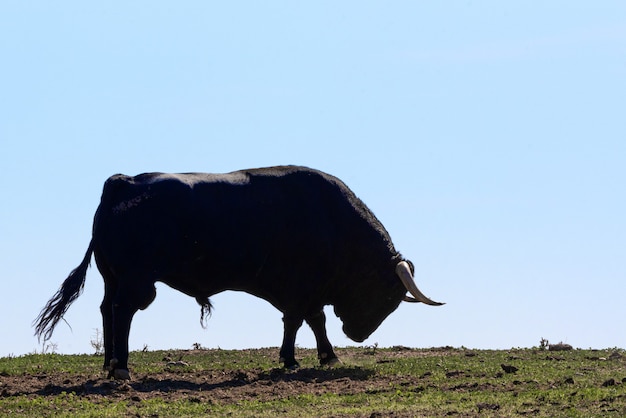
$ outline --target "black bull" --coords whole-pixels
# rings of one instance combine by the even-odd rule
[[[160,281],[196,299],[201,306],[201,320],[211,311],[209,297],[225,290],[244,291],[268,301],[284,314],[284,337],[280,351],[281,360],[286,367],[297,367],[294,350],[296,333],[305,320],[315,334],[321,364],[332,364],[338,361],[326,334],[323,306],[332,304],[347,336],[359,343],[367,338],[403,300],[438,305],[420,292],[413,281],[413,266],[396,251],[386,230],[364,203],[339,179],[316,170],[289,166],[238,171],[227,174],[144,174],[134,177],[116,175],[106,180],[100,204],[95,214],[92,239],[82,263],[72,272],[35,321],[36,335],[47,340],[71,303],[81,294],[92,252],[105,284],[105,294],[101,305],[105,353],[104,366],[114,378],[128,379],[128,339],[132,319],[137,310],[147,308],[156,296],[155,282]]]

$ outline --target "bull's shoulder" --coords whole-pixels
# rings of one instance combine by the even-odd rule
[[[277,166],[244,170],[234,173],[240,173],[244,174],[251,179],[267,179],[279,181],[301,183],[316,182],[320,182],[342,187],[346,187],[342,181],[335,177],[329,174],[319,170],[303,166],[287,165],[285,166]]]
[[[313,176],[332,177],[330,175],[318,170],[304,166],[288,165],[281,166],[276,166],[241,170],[230,174],[239,173],[243,173],[249,176],[264,177],[278,177],[301,176],[308,176],[315,175]]]
[[[244,173],[251,176],[266,177],[282,177],[292,175],[296,175],[310,173],[317,173],[320,171],[303,166],[287,165],[282,166],[277,166],[247,169],[238,171],[233,173]]]

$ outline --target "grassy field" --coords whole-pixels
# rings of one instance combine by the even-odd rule
[[[403,347],[385,348],[337,348],[344,365],[332,368],[318,368],[315,350],[298,349],[297,355],[301,360],[301,368],[295,371],[283,371],[277,365],[278,349],[230,350],[180,350],[131,353],[130,359],[133,378],[130,382],[109,381],[101,370],[102,356],[42,354],[0,359],[0,416],[125,416],[143,417],[196,416],[267,417],[271,416],[326,417],[513,416],[548,417],[626,416],[626,354],[622,349],[550,351],[546,348],[499,350],[476,350],[448,348],[414,349]]]

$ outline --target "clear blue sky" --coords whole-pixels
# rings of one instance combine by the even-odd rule
[[[3,2],[0,8],[0,199],[0,356],[29,353],[39,348],[30,323],[83,256],[90,239],[92,218],[106,177],[115,173],[137,174],[148,171],[195,171],[218,172],[280,164],[303,164],[340,176],[384,223],[398,249],[415,263],[417,283],[428,296],[448,303],[444,307],[400,306],[363,345],[427,347],[446,345],[479,348],[531,347],[544,338],[585,348],[626,347],[623,319],[626,315],[626,5],[623,1],[583,2],[572,1],[340,2],[206,2],[202,1],[64,2]],[[130,339],[131,349],[190,348],[196,342],[206,347],[237,348],[279,346],[282,335],[281,314],[264,301],[231,291],[212,298],[215,309],[206,331],[199,326],[199,308],[193,299],[160,285],[155,303],[135,317]],[[89,342],[101,322],[99,309],[104,283],[93,265],[84,292],[67,313],[52,339],[60,353],[93,352]],[[341,325],[329,309],[329,336],[335,346],[355,345],[341,333]],[[297,341],[301,347],[315,346],[312,332],[304,325]]]

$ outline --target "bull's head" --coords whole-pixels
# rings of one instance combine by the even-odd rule
[[[335,313],[342,320],[344,333],[350,338],[361,343],[373,333],[387,316],[397,308],[402,301],[415,303],[420,302],[433,306],[439,306],[444,304],[431,300],[420,291],[415,283],[409,262],[399,261],[395,267],[395,271],[385,272],[382,278],[380,274],[369,274],[351,287],[349,293],[334,304]],[[411,296],[407,295],[407,290]]]

